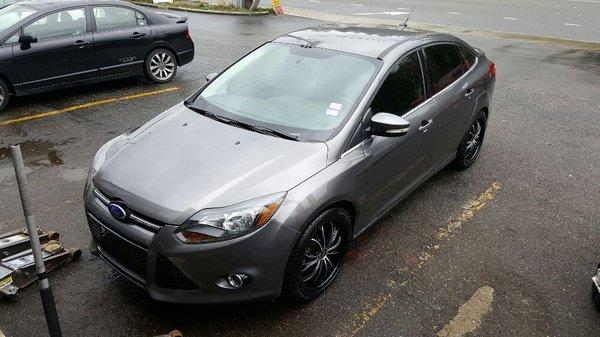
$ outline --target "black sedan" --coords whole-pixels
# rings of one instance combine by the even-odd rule
[[[98,1],[82,0],[36,0],[18,2],[0,9],[0,111],[5,109],[11,96],[21,96],[88,83],[144,75],[153,82],[164,83],[173,79],[178,67],[190,62],[194,56],[194,45],[186,23],[187,19],[159,13],[125,2],[113,0]]]

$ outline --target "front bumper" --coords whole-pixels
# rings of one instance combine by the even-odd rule
[[[230,303],[251,301],[274,298],[280,294],[286,264],[290,253],[297,237],[297,232],[288,228],[274,218],[262,228],[242,237],[220,242],[190,245],[181,243],[172,235],[177,226],[165,225],[156,232],[133,223],[124,223],[112,218],[105,205],[94,193],[92,187],[85,191],[85,205],[92,238],[92,251],[110,265],[134,283],[147,291],[152,298],[160,301],[182,303]],[[251,281],[246,285],[237,289],[226,289],[218,286],[217,282],[225,276],[232,273],[241,273],[251,276]]]

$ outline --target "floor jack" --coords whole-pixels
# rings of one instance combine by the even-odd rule
[[[11,300],[16,300],[18,290],[24,288],[37,280],[35,265],[28,234],[27,229],[23,229],[4,234],[0,234],[0,298],[7,298]],[[59,234],[52,231],[45,232],[38,229],[38,235],[42,249],[42,254],[47,272],[51,271],[70,261],[78,261],[82,253],[78,248],[65,249],[59,239]]]

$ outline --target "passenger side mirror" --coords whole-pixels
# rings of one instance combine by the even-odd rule
[[[370,129],[369,133],[372,135],[386,137],[397,137],[401,136],[405,134],[409,131],[410,127],[410,123],[403,118],[394,114],[382,112],[375,114],[371,119]]]
[[[28,49],[31,47],[31,43],[35,43],[39,41],[38,40],[37,37],[36,37],[29,35],[24,34],[19,37],[19,42],[21,46],[21,49],[24,50]]]
[[[219,74],[217,73],[212,73],[206,76],[206,81],[209,82],[213,79]]]

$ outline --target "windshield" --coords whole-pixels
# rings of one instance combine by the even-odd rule
[[[262,126],[283,133],[296,136],[300,140],[324,141],[330,138],[344,123],[379,67],[376,60],[328,50],[275,43],[268,43],[250,54],[228,69],[205,88],[192,105],[248,124]]]
[[[21,20],[35,13],[37,10],[28,6],[20,4],[13,4],[1,9],[0,10],[0,31],[1,31],[11,26]],[[0,0],[0,7],[2,7],[4,0]]]

